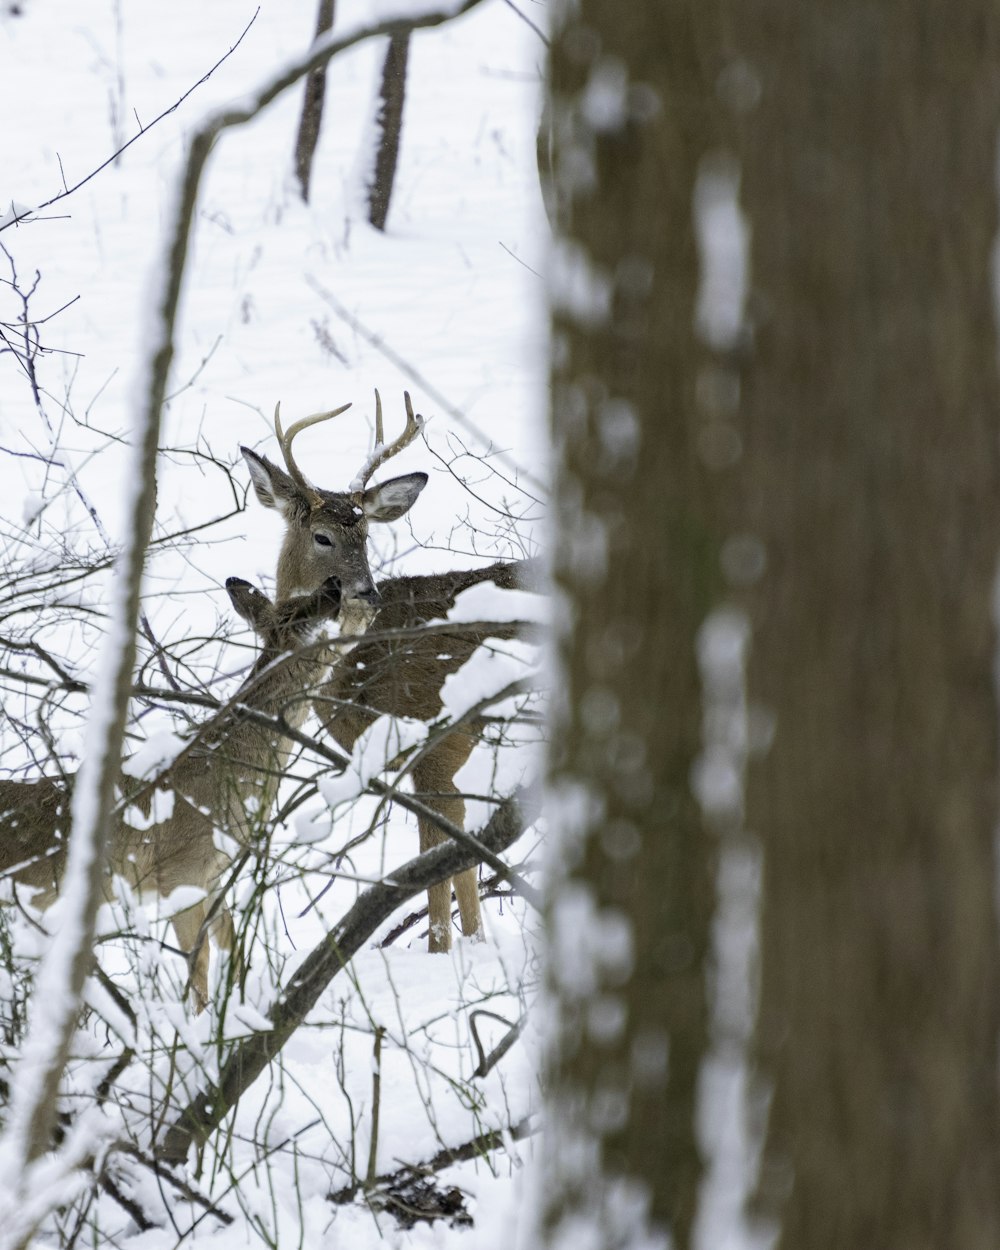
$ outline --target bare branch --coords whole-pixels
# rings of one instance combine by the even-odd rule
[[[380,336],[362,323],[334,294],[311,275],[307,273],[306,282],[344,323],[420,387],[423,392],[455,422],[461,425],[485,448],[543,495],[547,490],[541,480],[519,465],[505,452],[496,447],[491,436],[484,434],[469,417],[452,403],[417,367],[403,357]]]
[[[238,48],[260,13],[258,8],[238,38],[225,54],[195,83],[170,106],[159,114],[145,126],[140,125],[138,132],[83,178],[71,186],[67,185],[63,175],[63,189],[49,199],[31,208],[13,208],[4,220],[0,221],[0,232],[31,220],[41,211],[71,195],[120,158],[123,153],[160,121],[175,112],[195,90],[206,82],[215,72]]]
[[[471,1076],[483,1078],[511,1048],[523,1031],[527,1019],[523,1015],[514,1025],[494,1012],[481,1009],[473,1012],[470,1017],[470,1029],[481,1061],[473,1071]],[[481,1016],[490,1017],[508,1026],[508,1031],[494,1049],[487,1055],[482,1047],[475,1021]]]

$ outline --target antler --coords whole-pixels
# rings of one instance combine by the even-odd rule
[[[309,426],[336,417],[352,406],[350,402],[334,410],[313,414],[301,419],[290,426],[287,432],[283,432],[280,420],[280,402],[275,406],[274,421],[275,431],[286,467],[294,482],[306,493],[311,495],[315,494],[315,490],[300,471],[292,456],[291,443],[295,436]]]
[[[409,393],[404,391],[404,400],[406,412],[406,423],[402,434],[388,446],[384,445],[384,435],[381,399],[377,388],[375,394],[376,405],[375,422],[375,443],[372,453],[364,463],[349,487],[353,493],[360,494],[376,470],[389,459],[404,449],[420,434],[426,420],[420,415],[414,413]]]

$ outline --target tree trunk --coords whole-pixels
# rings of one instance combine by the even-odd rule
[[[751,695],[775,715],[774,745],[751,773],[749,816],[765,846],[761,1058],[774,1089],[760,1196],[765,1211],[779,1217],[784,1250],[991,1250],[1000,1244],[1000,1108],[997,1097],[998,979],[996,909],[997,736],[992,605],[1000,529],[997,346],[990,278],[996,223],[999,15],[986,0],[856,3],[751,0],[741,11],[730,85],[742,83],[744,188],[752,230],[757,319],[754,354],[736,421],[745,453],[737,470],[746,496],[735,524],[761,544],[767,566],[754,590]]]
[[[406,28],[390,36],[383,66],[376,126],[379,138],[369,195],[369,223],[381,232],[385,230],[398,160],[405,98],[406,77],[411,30]]]
[[[547,1139],[540,1153],[543,1243],[569,1245],[582,1224],[602,1247],[671,1242],[679,1250],[688,1247],[701,1168],[694,1123],[696,1081],[706,1045],[705,963],[712,895],[710,848],[689,780],[701,745],[702,702],[694,639],[716,598],[718,558],[710,474],[697,453],[693,418],[697,361],[704,355],[693,329],[699,276],[691,206],[699,158],[712,139],[717,106],[696,45],[716,39],[712,6],[673,4],[660,12],[611,0],[582,0],[555,35],[551,59],[554,177],[568,216],[556,249],[553,326],[553,406],[557,655],[549,776],[554,842],[546,966],[553,1018]]]
[[[306,78],[302,109],[296,139],[294,154],[296,177],[299,183],[303,200],[308,203],[309,197],[312,167],[322,122],[327,66],[324,64],[310,72]],[[319,0],[315,37],[317,39],[332,28],[334,19],[335,0]]]

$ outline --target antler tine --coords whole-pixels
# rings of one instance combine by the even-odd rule
[[[314,493],[314,489],[303,475],[294,460],[291,449],[291,444],[296,435],[309,426],[334,418],[352,406],[350,402],[334,410],[312,414],[293,423],[286,432],[282,430],[280,418],[280,402],[275,406],[274,423],[275,432],[288,473],[300,488],[308,493]]]
[[[375,387],[376,414],[375,412],[375,451],[384,444],[384,429],[383,422],[382,405],[379,391]]]
[[[381,402],[379,393],[376,388],[375,445],[372,454],[363,466],[361,471],[351,487],[357,491],[364,488],[377,468],[408,446],[421,432],[426,420],[420,415],[414,413],[409,393],[404,391],[404,398],[406,413],[406,424],[400,436],[389,445],[384,445]]]

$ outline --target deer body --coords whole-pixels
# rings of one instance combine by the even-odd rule
[[[234,607],[264,640],[261,652],[233,700],[202,726],[170,766],[148,783],[123,774],[120,781],[123,802],[108,835],[109,873],[120,876],[138,893],[166,897],[185,885],[205,891],[205,897],[170,919],[181,949],[189,958],[191,988],[199,1009],[207,1003],[209,959],[206,922],[219,947],[233,948],[233,919],[215,899],[231,859],[217,844],[216,833],[221,830],[244,848],[252,847],[270,809],[290,748],[281,730],[254,716],[278,718],[297,728],[308,714],[308,692],[326,673],[324,649],[309,645],[318,625],[336,616],[340,605],[340,585],[330,578],[308,596],[297,596],[276,604],[241,579],[229,579],[226,587]],[[55,901],[64,869],[70,818],[69,790],[48,779],[31,782],[0,782],[0,818],[5,832],[0,848],[0,871],[36,891],[31,902],[44,910]],[[105,895],[113,897],[110,874]]]
[[[368,487],[373,470],[413,440],[423,425],[406,396],[407,422],[402,436],[387,447],[383,441],[380,403],[376,392],[376,449],[347,493],[311,487],[291,457],[291,439],[309,424],[338,415],[343,409],[306,418],[283,433],[277,409],[274,423],[288,473],[250,449],[242,448],[259,501],[282,514],[286,530],[277,568],[275,603],[240,579],[229,579],[226,587],[235,610],[251,623],[263,642],[260,656],[232,702],[201,726],[171,765],[150,782],[121,776],[122,805],[108,836],[109,869],[140,892],[168,896],[183,885],[204,890],[205,898],[171,918],[180,948],[189,958],[191,988],[200,1009],[207,1003],[209,959],[206,929],[224,949],[233,945],[233,921],[218,897],[231,859],[217,844],[218,831],[250,850],[262,833],[291,747],[279,722],[298,729],[313,704],[327,730],[348,751],[374,717],[385,712],[432,721],[442,710],[438,691],[446,674],[456,670],[479,644],[459,631],[443,661],[441,639],[423,642],[423,661],[413,664],[413,654],[387,654],[382,678],[374,684],[360,677],[362,661],[335,644],[316,644],[313,637],[325,622],[339,618],[341,633],[359,640],[380,610],[380,626],[393,627],[402,601],[392,596],[383,603],[371,577],[367,552],[368,524],[392,522],[406,513],[428,481],[425,473],[411,473]],[[0,781],[0,872],[35,891],[33,902],[44,909],[55,900],[64,870],[72,785],[43,778],[32,782]],[[464,805],[453,778],[473,749],[477,725],[450,731],[422,753],[412,770],[416,789],[433,809],[457,825],[464,825]],[[447,950],[451,944],[451,881],[430,888],[430,950]],[[481,936],[482,928],[475,868],[454,879],[464,934]],[[401,610],[407,626],[447,614],[447,607],[415,611],[412,602]],[[430,820],[420,818],[420,847],[424,851],[446,837]]]
[[[419,634],[420,625],[445,620],[459,592],[486,580],[510,587],[518,585],[511,565],[495,565],[479,570],[392,579],[378,584],[379,596],[370,628],[375,638],[361,640],[333,666],[313,705],[324,727],[347,753],[378,715],[406,716],[432,723],[442,714],[441,688],[447,676],[459,670],[486,639],[481,633],[460,624],[447,633]],[[411,769],[415,791],[427,805],[460,828],[465,826],[465,803],[455,783],[455,775],[467,761],[485,725],[481,718],[475,718],[439,736],[430,748],[422,751]],[[463,934],[478,935],[482,926],[476,869],[472,869],[428,889],[431,951],[447,950],[450,944],[452,886],[457,900]],[[439,844],[445,836],[428,818],[418,817],[421,852]],[[378,636],[418,631],[409,637]]]

